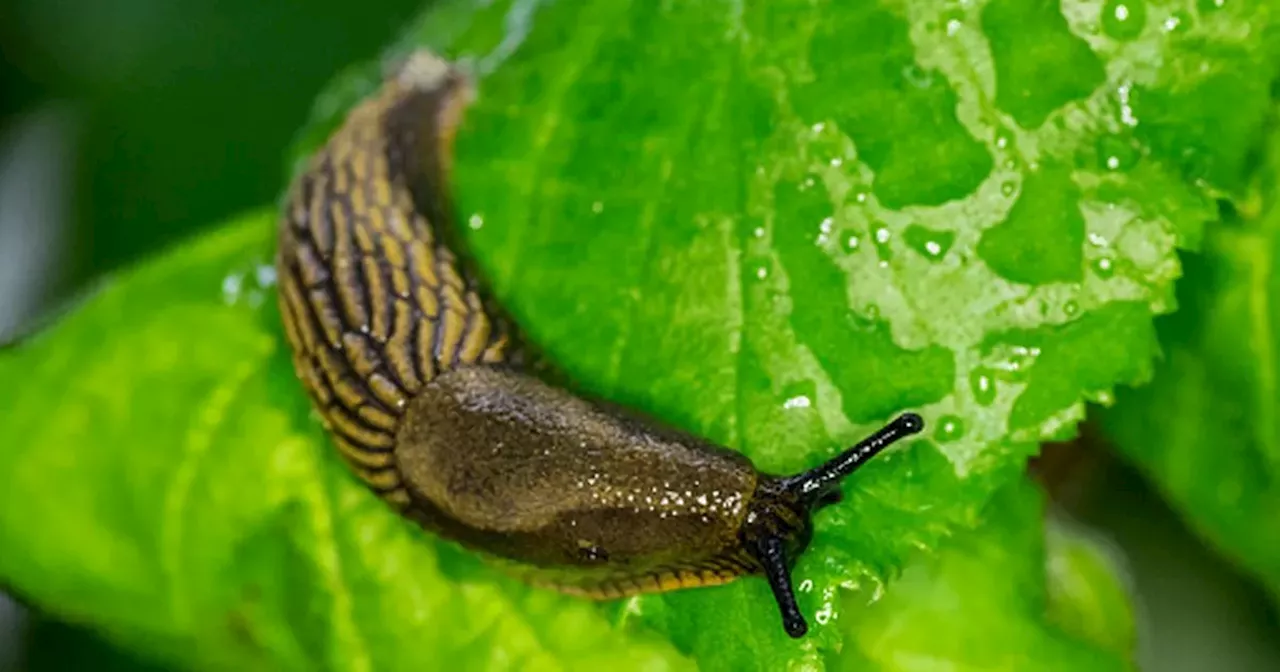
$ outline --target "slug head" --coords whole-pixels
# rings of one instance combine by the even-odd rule
[[[923,420],[915,413],[905,413],[871,436],[822,465],[793,476],[762,478],[755,491],[739,534],[742,545],[755,559],[768,580],[780,610],[785,630],[796,639],[807,633],[807,624],[797,605],[791,579],[791,568],[795,560],[808,546],[812,533],[811,519],[813,512],[839,499],[838,483],[880,452],[897,441],[923,430]]]

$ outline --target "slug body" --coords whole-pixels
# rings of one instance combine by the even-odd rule
[[[401,64],[377,93],[353,110],[292,186],[282,219],[277,260],[281,310],[297,372],[336,445],[357,476],[398,511],[439,535],[503,560],[529,581],[597,599],[723,583],[746,574],[764,573],[774,590],[788,633],[800,637],[807,629],[791,591],[790,566],[809,543],[811,511],[833,500],[838,481],[894,441],[922,429],[920,417],[909,413],[829,462],[803,474],[786,477],[762,474],[742,455],[608,404],[583,399],[534,375],[528,348],[501,309],[485,296],[479,278],[456,241],[447,187],[453,131],[472,89],[449,63],[420,51]]]

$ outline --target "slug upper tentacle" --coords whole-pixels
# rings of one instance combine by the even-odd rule
[[[454,131],[471,93],[470,82],[451,65],[428,52],[417,52],[397,67],[377,93],[354,109],[291,187],[282,218],[277,259],[281,312],[297,372],[337,447],[358,476],[406,516],[444,537],[514,563],[531,582],[598,599],[722,583],[745,574],[763,573],[773,588],[787,631],[798,638],[807,628],[791,587],[790,566],[809,543],[812,511],[830,502],[839,481],[893,442],[921,430],[920,416],[905,414],[865,441],[816,469],[789,478],[762,474],[743,455],[621,409],[577,396],[529,365],[542,360],[483,288],[479,274],[462,250],[447,189]]]

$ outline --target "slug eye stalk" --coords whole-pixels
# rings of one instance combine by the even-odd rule
[[[914,413],[905,413],[875,433],[824,464],[796,475],[779,479],[771,486],[777,490],[763,498],[759,509],[749,521],[750,528],[747,532],[748,548],[759,564],[770,585],[786,631],[794,639],[807,634],[808,625],[798,607],[791,579],[791,566],[795,558],[788,556],[788,546],[799,547],[794,555],[808,543],[809,521],[813,511],[830,501],[829,496],[840,482],[889,446],[922,430],[924,426],[922,418]]]
[[[924,426],[922,418],[916,413],[904,413],[883,428],[824,464],[794,476],[783,479],[782,488],[793,492],[804,501],[812,503],[819,500],[843,480],[886,448],[902,439],[920,432]]]

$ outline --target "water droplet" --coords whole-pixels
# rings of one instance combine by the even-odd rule
[[[957,34],[962,27],[962,22],[954,18],[947,21],[945,29],[948,36],[953,36]]]
[[[854,199],[857,203],[862,204],[866,202],[868,198],[868,193],[861,191],[854,194]]]
[[[1206,14],[1214,12],[1225,6],[1227,0],[1199,0],[1197,3],[1197,8],[1201,14]]]
[[[793,397],[789,398],[784,401],[783,406],[786,409],[803,409],[810,408],[812,404],[812,401],[810,397],[806,395],[798,395]]]
[[[764,227],[756,227],[752,232],[754,237],[759,238],[763,238],[765,233]]]
[[[1001,193],[1007,197],[1011,197],[1017,192],[1017,181],[1009,180],[1002,183],[1001,188]]]
[[[814,134],[818,134],[822,133],[825,128],[825,123],[821,122],[817,122],[811,126],[811,130]]]
[[[878,257],[882,262],[886,262],[892,258],[892,250],[889,244],[892,233],[886,226],[880,225],[875,228],[872,233]]]
[[[1066,316],[1071,317],[1079,313],[1080,308],[1078,303],[1073,300],[1069,300],[1064,304],[1063,309]]]
[[[903,235],[904,241],[913,249],[931,261],[939,261],[947,254],[955,239],[955,233],[950,231],[940,231],[913,224],[907,227]]]
[[[277,271],[275,266],[271,264],[259,264],[255,269],[255,278],[258,288],[263,289],[268,289],[274,287],[277,281]]]
[[[802,192],[812,188],[815,184],[815,180],[812,176],[808,176],[801,182],[798,188]]]
[[[1119,102],[1121,122],[1127,126],[1133,127],[1138,125],[1138,120],[1134,114],[1131,102],[1132,83],[1128,82],[1124,82],[1117,87],[1117,98]]]
[[[1110,171],[1127,170],[1133,167],[1138,157],[1138,151],[1127,139],[1116,136],[1108,135],[1103,137],[1098,141],[1097,150],[1100,167]]]
[[[1093,265],[1095,271],[1098,276],[1105,279],[1113,276],[1114,272],[1114,262],[1109,258],[1103,257],[1096,260]]]
[[[1094,397],[1095,402],[1104,406],[1110,406],[1114,404],[1114,394],[1109,390],[1101,390],[1096,393]]]
[[[857,250],[860,244],[859,236],[855,235],[849,235],[845,241],[845,247],[847,251],[852,252]]]
[[[945,415],[937,419],[935,426],[936,428],[934,435],[935,440],[941,443],[945,443],[955,441],[963,437],[965,433],[965,427],[964,422],[960,417],[952,415]]]
[[[832,168],[837,168],[843,165],[843,159],[839,157],[835,157],[829,160],[829,164]]]
[[[996,390],[994,376],[994,372],[984,367],[976,367],[969,375],[969,381],[975,400],[980,404],[986,406],[994,402],[996,395]]]
[[[1179,10],[1174,12],[1162,22],[1162,27],[1165,32],[1172,33],[1181,33],[1185,32],[1191,27],[1192,23],[1191,17],[1187,12]]]
[[[833,217],[826,217],[819,223],[819,232],[815,242],[819,246],[824,245],[829,241],[834,222]]]
[[[240,300],[244,279],[244,275],[237,273],[233,273],[224,278],[222,284],[222,292],[224,301],[228,304],[234,304]]]
[[[764,266],[757,267],[755,274],[757,278],[762,280],[768,278],[768,269]]]
[[[1011,144],[1011,138],[1006,132],[1002,132],[996,136],[996,144],[997,148],[1001,149],[1005,149]]]
[[[994,366],[1001,378],[1009,381],[1020,382],[1026,379],[1041,351],[1038,347],[1012,346],[1008,348],[1007,355],[1003,360]]]
[[[595,201],[592,205],[592,212],[596,214],[600,214],[603,210],[604,206],[603,202],[599,201]]]
[[[880,315],[880,310],[877,304],[867,304],[863,309],[863,313],[867,319],[873,321],[878,319]]]
[[[905,81],[913,86],[923,89],[930,88],[933,84],[934,78],[933,73],[920,68],[917,64],[913,63],[906,66],[902,69],[902,75]]]
[[[484,217],[479,213],[474,213],[468,219],[468,227],[473,230],[478,230],[482,228],[484,224]]]
[[[1102,8],[1101,21],[1103,29],[1111,38],[1125,41],[1134,39],[1143,32],[1146,16],[1146,6],[1144,0],[1107,0]]]

